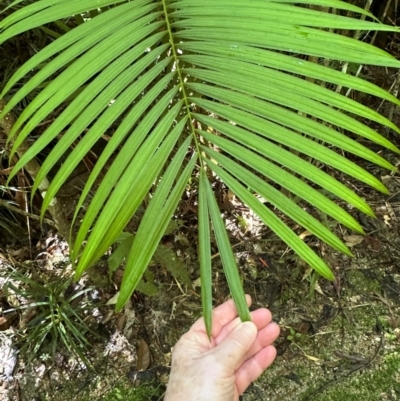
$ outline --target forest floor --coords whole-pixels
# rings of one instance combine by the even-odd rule
[[[231,224],[232,238],[246,292],[252,296],[253,308],[268,307],[281,328],[281,334],[276,343],[278,356],[275,362],[258,381],[247,390],[241,400],[299,401],[318,400],[335,401],[363,399],[367,401],[400,399],[400,178],[398,172],[386,179],[392,194],[386,197],[372,192],[364,194],[376,213],[376,219],[359,217],[366,231],[366,237],[355,236],[338,226],[332,227],[352,248],[355,258],[350,258],[323,247],[324,257],[334,269],[337,280],[333,283],[317,278],[276,238],[263,227],[258,226],[248,210],[235,208],[225,214]],[[197,285],[199,276],[195,250],[195,239],[188,214],[188,222],[165,239],[164,243],[170,247],[187,267],[193,283],[192,287],[179,284],[161,264],[150,266],[159,293],[153,296],[145,296],[137,292],[121,314],[113,313],[112,299],[116,292],[115,287],[96,288],[89,293],[92,307],[85,315],[85,319],[98,335],[85,334],[92,345],[86,353],[94,369],[88,369],[61,345],[57,347],[55,359],[46,361],[46,345],[38,351],[31,365],[26,364],[29,352],[19,354],[15,369],[0,389],[0,399],[7,401],[58,400],[105,400],[120,399],[136,401],[162,399],[168,377],[171,349],[179,338],[201,314],[200,289]],[[18,241],[3,247],[0,256],[1,279],[13,277],[14,270],[30,275],[34,273],[57,281],[69,266],[67,245],[50,232],[30,247]],[[215,258],[213,286],[215,306],[221,303],[230,295],[219,261]],[[25,318],[22,314],[10,323],[10,327],[0,326],[3,346],[11,339],[18,339],[17,330]],[[79,289],[92,287],[93,283],[87,278],[78,283]],[[253,235],[243,224],[243,217],[252,225]],[[10,298],[2,296],[3,309]],[[108,268],[105,260],[99,270]]]

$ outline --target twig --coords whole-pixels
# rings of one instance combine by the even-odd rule
[[[392,2],[392,0],[388,0],[386,4],[385,8],[381,17],[380,18],[381,22],[385,22],[384,21],[388,12],[390,6]],[[376,31],[373,36],[371,42],[372,43],[374,43],[378,34],[378,31]]]
[[[37,220],[40,220],[40,216],[24,211],[12,205],[8,202],[4,200],[0,199],[0,204],[8,209],[13,212],[18,213],[26,217]],[[49,225],[56,227],[55,223],[52,220],[45,218],[42,221]]]
[[[397,76],[388,91],[390,93],[392,93],[397,99],[399,89],[400,77],[400,75],[397,74]],[[388,117],[389,120],[392,121],[393,117],[394,110],[396,106],[394,103],[391,103],[391,106]],[[387,100],[383,99],[380,104],[376,110],[376,112],[380,112],[379,111],[385,102]]]

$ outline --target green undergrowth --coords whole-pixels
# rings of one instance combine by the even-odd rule
[[[145,401],[158,400],[162,396],[160,388],[155,388],[148,384],[144,384],[137,387],[130,387],[122,386],[114,388],[103,397],[102,396],[101,401],[116,401],[120,400],[127,401]]]

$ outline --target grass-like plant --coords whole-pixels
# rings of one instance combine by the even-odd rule
[[[62,156],[68,155],[52,181],[44,199],[42,214],[48,208],[57,192],[94,144],[106,133],[110,139],[93,169],[79,200],[74,217],[75,224],[87,197],[101,173],[105,174],[81,221],[72,248],[72,259],[77,260],[76,271],[77,278],[98,260],[116,239],[149,194],[151,198],[129,251],[117,308],[121,309],[138,285],[190,179],[198,188],[198,207],[199,253],[203,309],[209,331],[211,326],[212,299],[210,241],[213,229],[228,283],[242,319],[250,319],[234,257],[210,178],[216,174],[233,193],[252,209],[281,239],[322,276],[333,280],[333,273],[326,264],[280,217],[280,212],[335,249],[349,255],[350,251],[337,236],[298,203],[299,199],[353,231],[363,233],[361,225],[331,198],[331,194],[369,216],[374,212],[363,199],[324,169],[328,166],[383,193],[388,192],[382,182],[345,156],[349,154],[387,169],[395,169],[390,163],[356,139],[360,138],[395,152],[399,151],[391,142],[361,121],[367,119],[400,132],[393,123],[376,112],[336,91],[336,87],[351,88],[399,104],[395,97],[372,83],[329,67],[322,59],[399,68],[400,63],[385,52],[340,32],[394,31],[392,27],[381,24],[369,13],[346,2],[335,0],[290,0],[45,0],[31,1],[17,0],[10,5],[20,7],[0,22],[0,43],[38,26],[56,39],[24,64],[9,81],[0,96],[4,97],[23,77],[37,71],[10,100],[0,119],[32,91],[43,88],[21,114],[9,135],[14,153],[36,126],[58,109],[62,112],[14,166],[13,176],[61,133],[61,138],[48,155],[36,177],[33,193]]]
[[[13,268],[8,275],[8,280],[4,288],[6,295],[13,295],[18,297],[21,301],[18,307],[5,311],[5,313],[16,311],[22,312],[24,326],[20,330],[19,336],[20,352],[28,356],[27,360],[31,362],[35,357],[44,356],[53,359],[56,352],[62,344],[71,352],[81,359],[87,366],[91,366],[84,353],[90,344],[87,338],[89,331],[91,338],[97,334],[91,331],[83,319],[85,310],[93,308],[92,304],[82,299],[91,288],[85,288],[68,295],[67,293],[73,281],[71,277],[59,276],[48,278],[32,278]]]

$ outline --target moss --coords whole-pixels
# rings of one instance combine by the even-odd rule
[[[155,387],[150,383],[142,384],[136,387],[134,387],[124,384],[120,383],[105,394],[99,398],[96,397],[96,400],[101,401],[144,401],[159,400],[162,395],[162,391],[160,387]],[[87,395],[78,401],[86,401],[93,400],[92,396]]]
[[[372,370],[366,370],[360,374],[356,373],[346,380],[341,382],[333,383],[324,391],[316,395],[311,399],[314,401],[358,401],[362,399],[363,401],[390,400],[397,399],[400,395],[400,354],[394,353],[384,358],[381,364],[377,366]],[[299,399],[308,401],[308,396],[311,394],[309,390]]]
[[[354,292],[357,294],[364,294],[368,293],[369,294],[377,292],[380,293],[381,291],[381,285],[377,277],[368,277],[367,272],[363,272],[359,270],[350,270],[347,274],[347,280],[351,283],[352,291],[350,292]]]
[[[161,396],[159,388],[150,387],[149,385],[142,385],[138,387],[129,388],[123,387],[119,388],[115,388],[105,395],[102,399],[102,401],[115,401],[119,400],[128,401],[148,401],[152,399],[152,397],[156,397],[157,400],[159,396]]]

